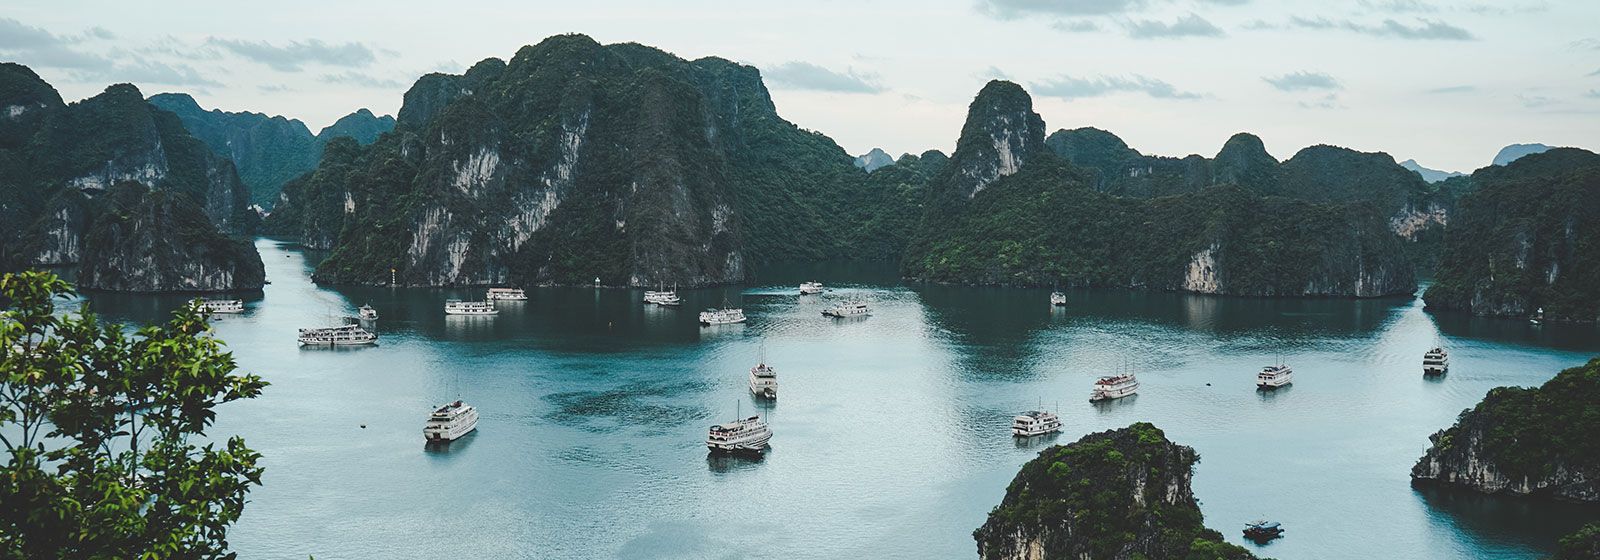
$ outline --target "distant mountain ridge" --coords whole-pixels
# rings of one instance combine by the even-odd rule
[[[1540,153],[1553,149],[1553,147],[1537,143],[1532,143],[1528,144],[1510,144],[1501,149],[1495,156],[1492,161],[1492,165],[1501,166],[1507,165],[1516,160],[1529,155]]]
[[[874,148],[870,151],[854,159],[854,165],[870,173],[880,168],[894,164],[896,161],[880,148]]]
[[[1416,173],[1429,183],[1434,183],[1443,181],[1450,178],[1465,176],[1466,174],[1458,172],[1448,171],[1443,171],[1427,168],[1422,166],[1413,159],[1408,159],[1400,163],[1400,166],[1412,171]]]

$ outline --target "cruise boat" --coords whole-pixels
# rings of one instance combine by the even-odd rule
[[[1257,382],[1258,389],[1275,389],[1292,383],[1292,370],[1289,366],[1282,364],[1265,366],[1258,374]]]
[[[1530,323],[1534,325],[1541,325],[1544,319],[1544,311],[1542,307],[1539,307],[1534,314],[1529,320]]]
[[[306,328],[299,329],[298,341],[301,345],[312,346],[350,346],[371,345],[377,342],[377,335],[368,331],[357,325],[344,325],[336,327]]]
[[[822,311],[822,315],[837,318],[857,317],[866,316],[870,314],[868,306],[865,302],[856,301],[843,303]]]
[[[643,298],[643,303],[670,306],[680,305],[681,301],[679,297],[676,293],[676,287],[671,291],[663,289],[658,291],[646,291]]]
[[[799,295],[810,295],[819,294],[824,291],[824,287],[821,283],[813,281],[808,281],[800,283],[799,287]]]
[[[699,314],[699,322],[703,325],[709,326],[727,324],[742,323],[747,320],[742,309],[736,308],[711,308],[704,311]]]
[[[213,314],[235,314],[244,312],[244,306],[242,300],[232,299],[207,299],[201,301],[201,307],[207,312]]]
[[[499,311],[493,307],[493,304],[487,301],[464,301],[452,299],[445,302],[444,311],[447,315],[488,316],[496,315]]]
[[[1244,536],[1252,541],[1261,542],[1268,541],[1282,536],[1283,530],[1278,522],[1273,522],[1265,520],[1257,520],[1246,524],[1244,531]]]
[[[1014,417],[1012,427],[1013,435],[1017,437],[1029,437],[1047,434],[1060,431],[1062,425],[1056,413],[1035,410],[1026,412]]]
[[[1063,293],[1058,291],[1050,293],[1050,304],[1053,306],[1067,306],[1067,296]]]
[[[758,414],[750,417],[710,426],[706,444],[711,453],[763,453],[773,434],[769,426]]]
[[[748,383],[750,392],[757,397],[771,399],[776,399],[778,387],[777,373],[774,367],[765,364],[764,360],[750,370]]]
[[[670,307],[677,307],[681,305],[681,300],[675,292],[669,292],[659,296],[654,303],[659,306]]]
[[[1118,399],[1135,394],[1139,386],[1139,382],[1134,374],[1130,373],[1111,376],[1104,376],[1095,381],[1093,390],[1089,401],[1094,402]]]
[[[1423,362],[1423,373],[1426,375],[1441,375],[1448,372],[1449,364],[1448,352],[1443,347],[1436,347],[1424,353]]]
[[[486,293],[486,300],[491,301],[525,301],[529,298],[521,288],[489,288]]]
[[[475,430],[479,415],[474,407],[459,400],[451,403],[444,405],[433,411],[423,429],[425,440],[429,442],[448,442],[459,438]]]
[[[376,310],[369,305],[362,305],[358,311],[358,316],[360,320],[369,321],[374,321],[378,319],[379,315]]]

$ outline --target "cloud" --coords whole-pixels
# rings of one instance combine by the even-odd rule
[[[257,89],[262,92],[267,93],[282,93],[295,91],[294,89],[288,86],[280,84],[266,84],[262,85],[258,85]]]
[[[310,39],[303,42],[292,41],[285,46],[280,47],[264,41],[257,42],[210,37],[206,40],[207,45],[224,49],[244,58],[283,72],[299,72],[305,64],[318,64],[342,67],[362,67],[372,64],[376,59],[373,49],[361,43],[328,44],[316,39]]]
[[[1012,80],[1011,76],[996,66],[992,65],[982,71],[974,74],[975,77],[985,80]]]
[[[1454,86],[1448,86],[1429,89],[1424,93],[1433,94],[1445,94],[1468,93],[1477,91],[1478,87],[1470,85],[1458,85]]]
[[[1600,50],[1600,38],[1585,38],[1579,40],[1573,41],[1568,45],[1571,50]]]
[[[1194,37],[1221,37],[1225,35],[1222,30],[1198,15],[1191,13],[1171,23],[1152,20],[1139,20],[1131,21],[1125,24],[1129,37],[1137,39],[1148,39]]]
[[[16,61],[34,66],[83,70],[103,70],[112,67],[112,61],[105,56],[81,51],[73,46],[81,39],[76,37],[59,36],[44,29],[27,25],[15,19],[0,17],[0,54]]]
[[[1584,97],[1600,99],[1600,90],[1595,89],[1591,89],[1591,90],[1585,93]]]
[[[1094,22],[1089,20],[1061,20],[1053,23],[1049,26],[1054,30],[1067,33],[1080,33],[1098,31],[1101,27]]]
[[[1065,99],[1075,99],[1101,96],[1127,92],[1143,93],[1153,98],[1168,99],[1197,99],[1203,97],[1202,94],[1180,90],[1165,81],[1135,74],[1126,77],[1118,76],[1102,76],[1090,78],[1079,78],[1068,76],[1063,76],[1043,82],[1032,83],[1031,87],[1037,94]]]
[[[1586,77],[1591,77],[1600,76],[1600,69],[1598,69],[1586,75]]]
[[[1085,16],[1118,14],[1141,10],[1148,4],[1147,0],[980,0],[977,7],[979,12],[997,19],[1017,19],[1030,16]]]
[[[169,85],[222,87],[220,83],[213,80],[194,68],[184,64],[170,64],[146,59],[124,64],[117,64],[113,69],[99,73],[99,77],[111,81],[121,81]]]
[[[1337,79],[1327,73],[1299,71],[1274,77],[1269,76],[1262,79],[1277,89],[1283,91],[1328,90],[1339,90],[1343,87]]]
[[[1477,40],[1472,33],[1462,28],[1437,20],[1419,18],[1415,26],[1408,25],[1389,18],[1376,25],[1365,24],[1346,19],[1333,20],[1321,17],[1311,18],[1295,16],[1289,19],[1288,26],[1297,28],[1319,30],[1344,30],[1373,36],[1412,40]],[[1261,29],[1276,28],[1262,21],[1267,26],[1251,27],[1248,23],[1246,28]]]
[[[1550,106],[1558,103],[1558,100],[1545,96],[1533,94],[1517,94],[1516,97],[1521,104],[1527,108],[1540,108]]]
[[[1251,1],[1249,0],[1199,0],[1200,3],[1222,6],[1239,6],[1247,4]]]
[[[1347,108],[1341,104],[1336,94],[1330,93],[1316,100],[1310,101],[1302,101],[1297,104],[1304,109],[1342,109]]]
[[[377,78],[370,75],[354,71],[347,71],[339,74],[325,74],[319,77],[318,81],[331,84],[350,85],[358,87],[380,89],[389,89],[402,87],[401,82],[394,80]]]
[[[798,61],[792,61],[766,69],[762,74],[775,85],[789,89],[823,91],[847,93],[877,93],[886,89],[877,83],[876,75],[868,73],[858,73],[851,68],[842,73],[833,71],[814,64]]]
[[[1439,11],[1438,6],[1419,0],[1384,0],[1380,1],[1368,0],[1359,0],[1358,5],[1367,10],[1394,13],[1433,13]]]

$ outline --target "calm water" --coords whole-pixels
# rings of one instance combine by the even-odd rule
[[[307,280],[312,258],[284,243],[259,241],[272,283],[242,314],[216,324],[243,367],[273,383],[259,399],[225,406],[213,434],[240,434],[265,456],[266,476],[229,539],[244,558],[768,558],[972,558],[976,549],[971,537],[1019,467],[1050,442],[1067,443],[1087,433],[1149,420],[1203,456],[1193,482],[1208,524],[1235,542],[1276,558],[1536,558],[1600,509],[1412,490],[1407,474],[1432,434],[1499,385],[1533,385],[1600,352],[1600,330],[1425,314],[1418,299],[1274,301],[1112,291],[1072,291],[1070,309],[1051,310],[1044,290],[905,286],[888,266],[845,265],[769,270],[749,287],[686,292],[681,310],[641,306],[639,290],[540,289],[494,318],[445,318],[441,302],[479,290],[320,289]],[[756,406],[745,390],[745,375],[764,347],[783,385],[779,404],[764,409],[775,430],[772,451],[762,460],[707,458],[704,427]],[[367,302],[380,310],[381,347],[338,351],[296,348],[295,328],[323,324]],[[478,432],[444,449],[425,448],[419,431],[431,406],[460,396],[482,410]],[[1020,445],[1007,434],[1010,416],[1040,404],[1060,407],[1066,431],[1053,439]],[[158,320],[182,298],[94,294],[92,307],[113,319]],[[1144,383],[1138,396],[1104,407],[1085,402],[1092,379],[1128,362]],[[1272,395],[1254,391],[1254,372],[1280,356],[1296,370],[1295,384]],[[743,326],[700,328],[694,311],[726,300],[744,307],[751,320]],[[1287,536],[1262,548],[1241,541],[1241,523],[1263,515],[1284,522]],[[1420,356],[1438,338],[1452,349],[1452,371],[1438,382],[1420,376]],[[826,304],[851,296],[871,301],[872,317],[838,322],[819,316]],[[833,288],[823,296],[798,297],[792,286],[814,277]]]

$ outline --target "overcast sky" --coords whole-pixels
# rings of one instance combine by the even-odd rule
[[[509,58],[519,47],[558,33],[581,32],[607,43],[632,41],[658,47],[689,59],[714,55],[760,67],[782,115],[801,126],[826,133],[854,154],[881,146],[893,154],[952,149],[970,99],[988,78],[1005,77],[1028,88],[1050,129],[1092,126],[1111,130],[1141,152],[1160,155],[1215,154],[1229,134],[1256,132],[1279,159],[1312,144],[1327,143],[1414,159],[1429,167],[1466,171],[1485,165],[1501,146],[1518,141],[1600,148],[1600,0],[982,0],[743,2],[411,2],[374,0],[237,2],[164,1],[151,3],[8,0],[0,16],[0,59],[29,64],[71,101],[91,96],[113,82],[133,82],[147,95],[168,91],[190,92],[205,108],[258,111],[301,119],[314,131],[361,106],[393,115],[414,78],[429,71],[459,72],[484,57]]]

